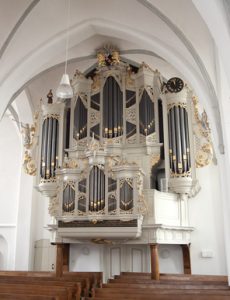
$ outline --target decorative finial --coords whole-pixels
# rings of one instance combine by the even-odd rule
[[[53,102],[53,96],[52,89],[50,89],[48,94],[47,95],[48,100],[48,104],[52,104]]]

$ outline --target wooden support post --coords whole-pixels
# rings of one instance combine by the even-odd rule
[[[191,267],[190,250],[190,244],[183,244],[185,245],[181,245],[183,256],[183,262],[184,270],[184,274],[191,274]]]
[[[62,277],[63,273],[63,271],[68,271],[69,269],[69,244],[57,244],[57,248],[56,265],[56,276],[58,277]]]
[[[68,272],[69,270],[69,254],[70,244],[64,244],[63,255],[63,271]]]
[[[158,244],[150,244],[151,258],[151,279],[155,280],[159,280],[160,279],[159,266],[158,248]]]

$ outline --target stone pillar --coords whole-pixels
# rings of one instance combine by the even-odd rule
[[[58,245],[57,243],[57,248],[56,265],[56,276],[58,277],[62,277],[64,271],[69,271],[69,244],[63,244],[59,243]]]
[[[158,248],[158,244],[150,244],[151,261],[151,279],[155,280],[159,280],[160,279],[159,266]]]
[[[181,245],[182,250],[183,254],[183,262],[184,270],[184,274],[191,274],[191,267],[190,250],[190,244],[183,244],[185,245]]]

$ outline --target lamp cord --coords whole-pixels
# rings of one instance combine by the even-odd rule
[[[65,57],[65,75],[67,72],[67,67],[68,55],[69,39],[69,33],[70,17],[70,0],[68,0],[67,16],[66,25],[66,42]]]

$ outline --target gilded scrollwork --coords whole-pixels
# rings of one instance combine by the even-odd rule
[[[153,155],[151,158],[151,163],[152,167],[156,165],[157,165],[160,160],[160,154],[156,155]]]
[[[78,167],[78,163],[77,159],[73,158],[68,158],[66,154],[63,161],[63,168],[65,168],[74,169]]]
[[[155,73],[155,72],[149,65],[144,62],[142,62],[140,66],[139,70],[145,70],[149,71],[153,73]]]
[[[213,150],[211,138],[211,131],[208,120],[207,114],[204,110],[200,115],[198,105],[198,99],[197,97],[193,97],[194,113],[194,119],[195,123],[193,127],[193,131],[195,136],[195,155],[196,167],[203,167],[208,165],[212,162],[213,158]]]
[[[175,173],[170,170],[170,177],[173,178],[182,178],[191,177],[192,173],[191,172],[191,168],[189,171],[181,173]]]
[[[135,79],[134,81],[133,76],[132,68],[129,66],[127,67],[126,78],[126,87],[131,87],[133,88],[135,83]]]
[[[135,134],[131,136],[132,137],[127,138],[127,143],[130,144],[135,144],[137,140],[137,135]]]
[[[49,118],[51,118],[59,120],[60,116],[59,114],[51,113],[47,113],[49,114],[45,114],[43,117],[43,121]]]
[[[139,172],[136,178],[136,182],[138,194],[137,209],[139,213],[143,215],[147,214],[148,210],[148,206],[145,200],[143,192],[143,176],[141,172]]]
[[[23,139],[23,144],[24,148],[28,150],[33,148],[35,145],[35,135],[37,131],[38,123],[38,119],[39,115],[37,111],[34,116],[34,121],[32,125],[28,124],[29,123],[24,123],[20,122],[21,131]]]
[[[86,78],[82,72],[80,70],[76,69],[75,73],[73,78],[76,80],[82,79],[86,79]]]
[[[93,76],[92,81],[93,79],[92,85],[91,87],[93,92],[99,91],[100,89],[101,84],[100,75],[97,73]]]
[[[133,188],[133,178],[121,178],[119,182],[120,188],[123,186],[125,182],[132,188]]]
[[[129,108],[126,108],[126,120],[131,123],[134,124],[136,124],[136,109],[135,105]]]
[[[53,197],[52,196],[49,200],[49,205],[48,210],[50,215],[54,217],[57,217],[59,212],[59,201],[57,196]]]
[[[111,45],[105,45],[105,46],[97,51],[97,55],[98,65],[99,68],[109,66],[118,65],[120,62],[120,55],[118,49]]]
[[[23,167],[26,174],[34,176],[36,175],[36,166],[35,162],[32,158],[31,154],[26,150],[24,154]]]
[[[100,121],[100,112],[96,110],[92,109],[91,108],[90,119],[90,127],[92,127],[99,123]]]
[[[167,107],[168,112],[170,112],[168,111],[174,107],[179,107],[187,109],[187,104],[183,102],[176,102],[172,103],[169,103]]]

